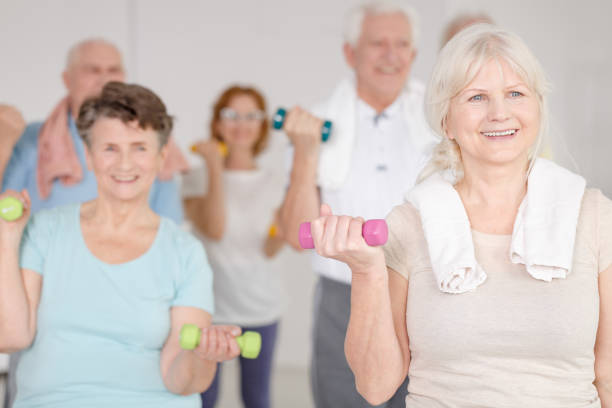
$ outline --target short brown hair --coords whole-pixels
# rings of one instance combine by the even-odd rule
[[[165,105],[157,95],[147,88],[134,84],[128,84],[114,81],[106,84],[99,96],[91,98],[84,102],[80,109],[76,124],[81,137],[87,146],[90,147],[89,132],[95,121],[102,117],[119,119],[125,124],[136,121],[141,129],[152,129],[157,132],[160,149],[166,144],[173,126],[173,118],[167,113]]]
[[[216,130],[216,125],[221,119],[221,110],[227,107],[233,98],[240,95],[247,95],[252,97],[255,101],[258,108],[266,114],[266,104],[264,97],[259,91],[252,87],[244,87],[235,85],[226,89],[218,98],[213,107],[213,115],[210,124],[211,137],[219,141],[223,141],[222,137]],[[253,148],[253,154],[257,155],[266,147],[269,134],[269,121],[266,115],[265,115],[260,128],[259,137]]]

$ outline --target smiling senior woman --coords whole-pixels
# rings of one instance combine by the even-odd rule
[[[173,122],[161,100],[149,90],[140,86],[111,82],[104,87],[101,96],[87,101],[81,108],[77,124],[87,147],[87,163],[96,175],[99,197],[88,202],[40,212],[26,225],[29,215],[29,197],[26,191],[4,193],[22,200],[26,208],[23,216],[15,222],[0,221],[0,351],[26,350],[18,370],[18,394],[14,407],[81,407],[85,406],[176,407],[199,407],[199,393],[207,388],[214,376],[217,362],[238,356],[239,350],[234,338],[241,330],[232,326],[210,326],[213,305],[211,272],[201,244],[171,221],[154,213],[148,205],[149,191],[167,153],[166,144]],[[202,343],[193,351],[180,350],[179,329],[186,323],[192,323],[204,328]]]
[[[319,253],[345,262],[352,268],[351,317],[344,348],[359,391],[373,404],[389,398],[409,373],[408,407],[589,407],[612,406],[612,203],[597,190],[586,189],[584,179],[546,160],[536,159],[541,138],[547,130],[546,81],[539,63],[518,36],[490,25],[477,25],[460,33],[442,49],[430,82],[426,99],[429,123],[443,138],[420,182],[407,196],[407,201],[388,215],[389,241],[383,249],[368,247],[361,236],[362,219],[331,215],[330,207],[322,206],[321,217],[312,223],[313,240]]]

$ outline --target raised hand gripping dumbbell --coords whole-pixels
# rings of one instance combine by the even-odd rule
[[[7,221],[13,221],[18,219],[22,216],[23,212],[23,205],[21,201],[14,197],[10,196],[0,200],[0,217]]]
[[[282,129],[287,113],[286,109],[282,108],[278,108],[273,118],[273,128],[277,130]],[[321,128],[321,141],[325,142],[329,139],[332,129],[332,122],[328,120],[325,120]]]
[[[365,222],[362,227],[362,235],[366,243],[370,246],[382,246],[387,242],[388,236],[388,227],[384,219],[373,219]],[[314,243],[311,232],[311,226],[310,222],[305,222],[300,224],[298,237],[301,247],[305,249],[314,249]]]
[[[248,359],[253,359],[257,358],[260,352],[262,343],[261,336],[258,332],[251,331],[247,331],[235,338],[241,351],[241,356]],[[191,324],[186,324],[181,328],[180,335],[180,345],[182,349],[189,350],[193,350],[199,345],[201,337],[201,330],[198,326]]]

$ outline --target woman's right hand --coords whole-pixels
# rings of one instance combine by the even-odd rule
[[[12,149],[21,136],[26,126],[25,120],[19,111],[15,108],[9,105],[0,104],[0,143],[2,149],[6,148],[12,151]]]
[[[384,254],[381,247],[371,247],[365,241],[362,234],[364,219],[360,217],[342,216],[333,215],[330,207],[326,204],[322,204],[320,210],[320,217],[311,222],[311,232],[315,248],[319,255],[346,263],[351,269],[354,275],[370,276],[380,273],[386,273]]]
[[[0,242],[3,249],[12,246],[19,247],[24,230],[29,218],[31,201],[28,193],[25,189],[20,193],[13,190],[8,190],[1,194],[0,195],[0,200],[1,200],[7,197],[13,197],[20,201],[23,205],[23,213],[20,218],[13,221],[7,221],[0,217]]]
[[[220,362],[232,359],[240,355],[240,349],[235,338],[241,334],[241,330],[239,326],[219,325],[213,325],[202,329],[201,334],[200,342],[194,351],[197,356],[205,360]]]
[[[219,147],[219,142],[213,138],[195,143],[193,148],[195,153],[199,154],[200,156],[204,158],[208,166],[215,169],[219,169],[223,168],[224,158]]]
[[[284,132],[286,133],[297,152],[301,152],[310,155],[318,154],[319,146],[321,142],[321,131],[324,121],[298,106],[296,106],[287,113],[283,127]]]

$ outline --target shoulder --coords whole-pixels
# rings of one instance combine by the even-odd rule
[[[612,211],[612,201],[602,193],[599,189],[591,188],[586,188],[581,203],[579,223],[587,222],[591,219],[595,222],[599,219],[602,214]]]
[[[72,231],[72,226],[78,223],[78,219],[79,204],[70,204],[49,209],[44,209],[37,212],[33,215],[29,221],[27,229],[30,237],[37,240],[41,239],[47,241],[54,237],[58,237],[58,239],[66,240],[71,239],[68,231]]]
[[[191,254],[204,251],[202,244],[197,238],[177,224],[172,219],[162,216],[161,215],[162,230],[164,235],[163,238],[163,251],[172,251],[177,254],[182,258]]]
[[[596,210],[601,200],[608,200],[599,189],[591,188],[586,188],[582,199],[581,212],[587,211],[591,211]]]
[[[612,201],[603,194],[599,189],[587,188],[583,195],[579,214],[577,228],[577,232],[578,242],[588,242],[590,248],[598,248],[598,242],[603,237],[612,236]]]
[[[595,222],[597,227],[609,228],[612,223],[612,200],[604,195],[599,189],[587,188],[583,197],[580,216],[582,218],[590,218]]]
[[[36,155],[38,147],[38,134],[44,122],[34,122],[27,125],[23,133],[14,148],[14,153],[22,156],[30,154]]]
[[[612,201],[599,190],[590,188],[585,190],[579,217],[577,229],[577,238],[576,245],[579,247],[577,253],[582,255],[587,254],[596,258],[600,273],[612,264]]]
[[[78,214],[80,203],[74,203],[72,204],[63,205],[52,208],[44,209],[39,211],[34,214],[33,219],[40,220],[40,222],[57,224],[61,222],[76,222],[78,219]]]
[[[408,239],[412,241],[415,237],[424,235],[419,211],[409,201],[393,208],[386,218],[389,230],[389,235],[395,240],[404,242]]]

